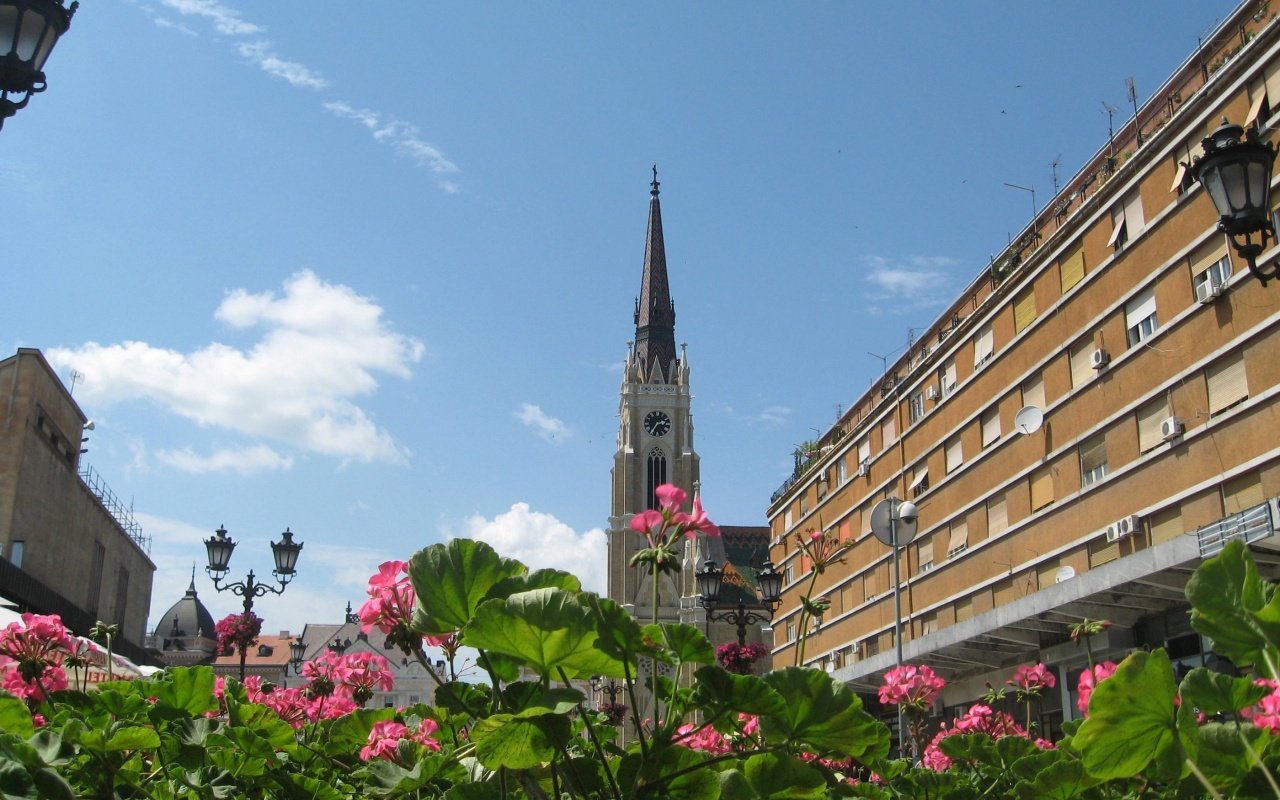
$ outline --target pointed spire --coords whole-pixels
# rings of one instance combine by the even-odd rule
[[[636,310],[636,346],[637,360],[646,377],[652,376],[656,366],[662,382],[669,382],[673,377],[671,368],[676,358],[674,331],[675,313],[669,290],[659,197],[659,185],[655,164],[653,171],[649,219],[641,291]]]
[[[196,594],[195,578],[196,580],[196,564],[193,560],[192,575],[190,584],[187,591],[187,595],[194,597]]]

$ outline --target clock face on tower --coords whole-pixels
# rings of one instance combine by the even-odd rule
[[[671,424],[670,418],[663,411],[651,411],[644,419],[644,429],[651,435],[657,437],[663,436],[670,430]]]

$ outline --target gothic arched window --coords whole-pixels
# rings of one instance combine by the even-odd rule
[[[655,490],[661,485],[667,482],[667,469],[666,456],[660,449],[655,447],[650,453],[647,459],[646,482],[647,509],[657,509],[659,505]]]

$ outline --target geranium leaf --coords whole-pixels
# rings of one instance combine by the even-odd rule
[[[715,652],[714,648],[704,633],[694,626],[682,623],[662,623],[657,625],[647,625],[643,627],[644,634],[653,640],[660,643],[667,649],[670,660],[680,664],[700,663],[711,664],[715,662]]]
[[[1267,687],[1261,686],[1246,678],[1236,678],[1201,667],[1191,670],[1182,681],[1179,690],[1183,702],[1196,708],[1207,715],[1222,713],[1234,713],[1258,702],[1271,691]]]
[[[173,667],[164,670],[164,679],[149,681],[145,688],[149,694],[157,698],[157,705],[165,705],[179,709],[194,717],[218,709],[218,702],[213,692],[216,680],[212,667],[202,666],[193,668]]]
[[[743,772],[757,797],[763,800],[818,800],[826,796],[825,777],[818,771],[789,755],[770,753],[754,755],[746,761]]]
[[[761,724],[767,737],[779,736],[788,741],[806,744],[820,752],[829,752],[842,757],[873,758],[886,756],[889,746],[889,729],[865,712],[859,698],[845,686],[835,681],[824,671],[788,667],[765,675],[764,681],[782,696],[785,706],[781,713],[770,713],[761,717]]]
[[[1101,779],[1128,778],[1143,772],[1155,761],[1160,769],[1171,763],[1170,753],[1179,756],[1174,700],[1175,689],[1171,664],[1163,650],[1133,653],[1122,662],[1113,675],[1096,686],[1090,701],[1090,715],[1081,726],[1073,739],[1073,746],[1081,753],[1084,765],[1091,775]]]
[[[1268,637],[1267,632],[1276,630],[1280,609],[1269,607],[1261,620],[1254,614],[1275,601],[1280,602],[1274,595],[1274,587],[1260,578],[1253,556],[1239,540],[1231,540],[1220,554],[1204,561],[1189,580],[1185,592],[1192,605],[1191,624],[1196,631],[1210,638],[1214,650],[1238,664],[1257,664],[1265,677],[1276,678],[1271,672],[1280,638]]]
[[[527,573],[527,568],[520,562],[502,557],[490,546],[483,542],[467,539],[454,539],[445,544],[432,545],[414,554],[409,565],[409,573],[415,592],[417,603],[413,624],[414,630],[427,635],[440,635],[459,630],[472,618],[480,604],[490,597],[490,592],[500,581]]]
[[[502,714],[492,716],[478,722],[471,733],[476,745],[476,757],[488,769],[495,770],[500,768],[527,769],[552,761],[558,750],[564,747],[571,735],[569,720],[564,716],[539,709],[516,715]]]
[[[695,672],[694,702],[706,706],[708,715],[713,716],[721,711],[744,713],[759,716],[769,714],[782,714],[785,710],[785,702],[780,694],[759,677],[752,675],[736,675],[716,666],[703,666]]]
[[[567,572],[549,569],[541,569],[529,574],[516,575],[498,582],[488,593],[488,599],[504,599],[514,594],[541,588],[558,588],[576,594],[581,591],[581,583],[577,577]]]
[[[570,678],[586,674],[599,674],[613,677],[621,674],[621,663],[596,647],[598,633],[591,610],[573,595],[562,590],[549,588],[520,593],[505,600],[492,600],[482,605],[465,628],[461,640],[463,644],[516,658],[545,677],[554,668],[563,669]]]
[[[1098,780],[1090,776],[1079,759],[1061,758],[1039,770],[1032,779],[1019,782],[1015,787],[1013,796],[1021,798],[1042,798],[1046,800],[1077,800],[1085,790],[1097,784]]]
[[[33,735],[35,730],[32,716],[24,701],[12,695],[6,694],[0,694],[0,729],[26,739]]]

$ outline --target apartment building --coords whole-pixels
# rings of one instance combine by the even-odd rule
[[[773,559],[785,571],[784,600],[775,619],[774,664],[792,664],[798,647],[801,593],[810,586],[812,565],[797,546],[796,534],[818,529],[840,539],[844,560],[819,575],[814,593],[828,596],[832,608],[806,632],[805,663],[822,666],[859,691],[871,691],[896,661],[893,555],[871,532],[871,509],[885,497],[907,498],[919,506],[918,535],[898,552],[903,660],[929,665],[949,679],[944,706],[973,702],[990,682],[999,687],[1019,665],[1042,660],[1058,671],[1060,692],[1041,704],[1045,730],[1073,716],[1075,680],[1086,654],[1070,640],[1070,626],[1084,619],[1109,619],[1115,626],[1093,641],[1095,656],[1121,656],[1136,646],[1166,646],[1177,662],[1193,666],[1217,659],[1190,626],[1183,587],[1196,566],[1234,536],[1251,543],[1265,575],[1279,577],[1280,485],[1280,281],[1263,287],[1217,229],[1215,207],[1186,167],[1224,116],[1238,124],[1257,125],[1265,140],[1280,139],[1280,24],[1265,2],[1244,2],[1118,131],[867,394],[815,443],[768,505]],[[1275,263],[1280,253],[1272,241],[1258,263]]]

